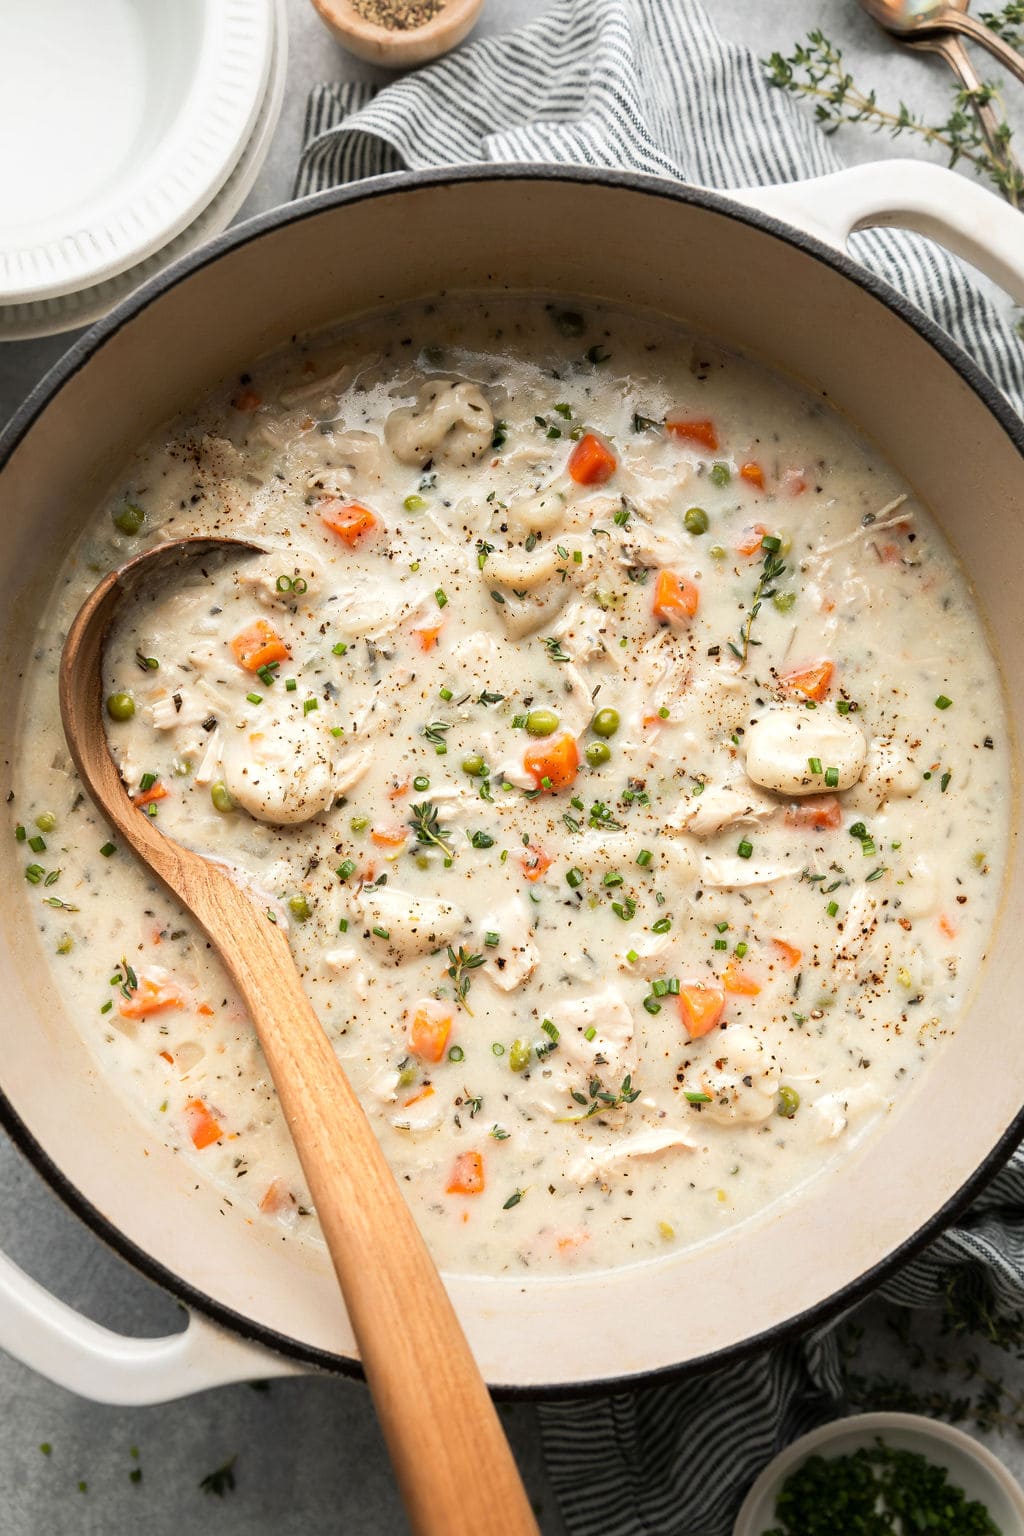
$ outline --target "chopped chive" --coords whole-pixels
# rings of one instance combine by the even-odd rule
[[[835,917],[838,912],[838,904],[833,900],[827,904],[827,913],[829,917]]]
[[[434,594],[439,608],[442,609],[448,605],[448,598],[443,589],[437,588]]]
[[[297,691],[297,680],[293,678],[286,679],[285,685],[286,691]]]
[[[753,846],[749,840],[743,838],[740,842],[737,848],[737,852],[738,856],[744,859],[749,859],[753,851]]]
[[[639,957],[638,953],[635,949],[631,949],[627,952],[626,959],[631,964],[635,964]]]
[[[339,922],[339,933],[347,933],[349,925],[347,918],[341,918]]]
[[[332,647],[332,654],[339,656],[344,656],[347,652],[348,647],[346,642],[337,642]]]
[[[728,947],[727,941],[723,939],[716,939],[713,943],[714,950],[719,951],[725,951]]]
[[[552,1020],[546,1018],[542,1022],[541,1028],[549,1037],[553,1043],[557,1043],[559,1039],[559,1030]]]
[[[761,547],[768,552],[773,554],[778,552],[781,548],[782,539],[774,535],[764,535],[761,540]]]
[[[729,927],[728,921],[723,921],[715,924],[716,931],[723,933],[727,931]]]
[[[423,775],[419,775],[413,779],[413,787],[416,791],[421,793],[429,789],[430,783],[429,778]]]
[[[455,1045],[448,1050],[448,1060],[454,1063],[458,1063],[464,1060],[465,1053],[462,1047]]]
[[[28,839],[28,846],[33,852],[38,853],[45,851],[47,846],[44,837],[35,835]]]
[[[484,939],[485,947],[497,947],[500,942],[500,933],[493,931],[486,931]]]
[[[34,885],[39,884],[43,877],[44,873],[43,867],[34,863],[26,867],[25,873],[25,877],[28,882]]]
[[[101,1005],[100,1010],[101,1014],[106,1014],[112,1010],[113,1004],[111,1000],[107,1000],[104,1004]]]
[[[247,701],[254,705],[260,704],[263,700],[263,696],[254,692],[249,692],[246,696]]]
[[[305,716],[318,709],[318,699],[310,697],[303,701],[303,712]]]
[[[735,947],[734,952],[738,958],[743,959],[748,951],[749,946],[745,942],[741,941]]]
[[[578,867],[573,867],[566,873],[566,882],[572,889],[576,889],[582,884],[584,877],[582,872]]]
[[[439,689],[439,696],[446,702],[450,701],[453,697],[453,691],[445,686]]]
[[[660,706],[657,712],[660,719],[667,720],[670,716],[670,710],[664,706]]]
[[[342,880],[347,880],[355,871],[357,867],[356,862],[350,859],[346,859],[337,867],[336,874]]]
[[[950,771],[947,771],[942,774],[940,781],[940,789],[944,794],[948,788],[952,775]]]
[[[839,778],[838,769],[834,767],[827,767],[824,774],[826,787],[835,788],[838,786]]]
[[[388,929],[381,926],[374,926],[372,929],[372,933],[378,937],[387,940],[390,938],[390,933]]]
[[[20,842],[25,842],[27,835],[26,830],[24,826],[19,823],[15,828],[14,833],[15,839]]]
[[[711,1099],[710,1096],[702,1092],[691,1092],[687,1091],[684,1096],[689,1103],[693,1104],[710,1103]]]
[[[654,1015],[660,1013],[662,1006],[653,995],[649,995],[643,999],[643,1006],[648,1013]]]
[[[866,878],[869,883],[877,880],[886,872],[886,866],[880,866],[871,872]]]
[[[146,792],[156,784],[157,780],[157,775],[150,772],[146,772],[141,777],[139,787],[141,792]]]
[[[505,1046],[500,1042],[494,1042],[491,1047],[492,1053],[497,1057],[501,1057],[505,1052]]]
[[[106,842],[99,850],[101,856],[109,858],[111,856],[116,852],[116,845],[111,842]]]
[[[811,757],[807,759],[810,772],[815,775],[821,775],[823,771],[821,761],[818,757]]]
[[[940,710],[945,710],[951,707],[953,701],[944,694],[940,694],[935,700],[935,707]]]
[[[602,884],[607,888],[611,888],[621,886],[624,882],[623,876],[617,871],[609,871],[603,878]]]
[[[589,1024],[584,1031],[584,1038],[589,1042],[593,1041],[597,1032],[595,1026]]]
[[[657,920],[652,926],[652,932],[656,934],[662,934],[670,931],[672,925],[670,918],[664,917]]]
[[[648,867],[651,863],[653,855],[651,851],[643,848],[637,855],[635,860],[636,864],[644,868]]]

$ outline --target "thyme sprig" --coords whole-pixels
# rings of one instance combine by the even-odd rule
[[[1009,151],[1013,132],[1003,113],[998,127],[996,151],[989,149],[974,109],[982,105],[1003,105],[997,87],[988,82],[973,91],[953,86],[951,110],[944,121],[933,124],[901,102],[896,110],[879,105],[876,91],[859,88],[844,64],[842,52],[819,30],[813,30],[787,57],[778,51],[762,62],[769,84],[814,102],[814,116],[827,135],[834,134],[845,123],[867,123],[895,137],[908,133],[945,152],[951,167],[962,161],[970,164],[978,175],[987,177],[1014,207],[1024,198],[1024,177]],[[1016,46],[1020,46],[1018,27],[1024,8],[1017,0],[1012,0],[999,12],[982,14],[986,25]]]
[[[438,809],[432,801],[425,801],[410,807],[411,815],[408,823],[413,830],[418,844],[438,846],[449,858],[455,857],[448,839],[451,835],[450,830],[440,825]]]
[[[951,1342],[947,1350],[936,1349],[934,1338],[921,1339],[916,1332],[918,1314],[901,1308],[887,1311],[886,1324],[907,1374],[866,1373],[858,1369],[864,1334],[862,1325],[847,1325],[841,1336],[845,1393],[850,1405],[864,1410],[913,1412],[972,1426],[983,1433],[998,1430],[1013,1432],[1024,1438],[1024,1393],[1019,1384],[1019,1364],[1024,1358],[1024,1314],[1019,1310],[1005,1313],[998,1308],[984,1272],[971,1268],[952,1273],[945,1281],[937,1331]],[[1000,1375],[991,1355],[1000,1350],[1014,1362],[1009,1380]]]
[[[461,945],[457,953],[451,946],[447,946],[447,957],[449,961],[446,974],[453,980],[458,1003],[472,1018],[473,1014],[467,1000],[467,996],[473,979],[468,973],[484,964],[485,956],[481,953],[467,952]]]
[[[760,575],[747,616],[740,630],[738,646],[732,639],[728,643],[729,649],[742,665],[746,663],[749,647],[761,643],[751,638],[751,631],[763,602],[775,595],[775,584],[786,571],[786,565],[779,557],[780,540],[775,536],[765,535],[762,541],[762,547],[765,551]]]
[[[582,1114],[560,1117],[559,1123],[576,1123],[632,1103],[640,1096],[641,1088],[633,1087],[631,1074],[626,1074],[617,1093],[613,1093],[606,1090],[600,1078],[595,1075],[589,1079],[587,1096],[578,1090],[571,1090],[571,1098],[585,1110]]]

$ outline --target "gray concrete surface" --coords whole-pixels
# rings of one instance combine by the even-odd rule
[[[209,1528],[219,1536],[337,1532],[349,1536],[382,1536],[405,1528],[365,1389],[349,1382],[308,1378],[273,1383],[266,1393],[242,1385],[159,1408],[124,1411],[93,1406],[64,1392],[0,1355],[0,1530],[5,1536],[178,1535]],[[84,1313],[124,1332],[155,1336],[179,1326],[177,1304],[115,1257],[68,1213],[10,1145],[0,1137],[0,1248]],[[884,96],[930,110],[944,106],[947,82],[936,63],[900,55],[865,21],[852,0],[708,0],[724,32],[763,55],[778,47],[785,50],[810,27],[822,25]],[[348,57],[323,29],[306,0],[288,0],[291,33],[287,99],[271,154],[241,216],[276,205],[290,196],[308,87],[322,79],[373,78],[376,73]],[[565,1532],[544,1474],[536,1415],[528,1404],[502,1410],[546,1536]],[[72,338],[0,345],[0,421],[6,418]],[[849,162],[898,153],[921,153],[909,140],[894,144],[865,130],[845,130],[836,145]],[[543,12],[547,0],[489,0],[480,31],[500,31]],[[234,1455],[237,1486],[221,1500],[200,1492],[199,1479]],[[1019,1450],[1003,1445],[1019,1473],[1024,1467]],[[876,1368],[886,1366],[885,1342],[875,1345]]]

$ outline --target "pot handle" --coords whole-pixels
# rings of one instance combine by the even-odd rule
[[[172,1400],[212,1387],[242,1381],[300,1373],[303,1368],[259,1346],[237,1338],[192,1312],[182,1332],[159,1338],[135,1339],[118,1334],[83,1316],[50,1293],[5,1256],[0,1253],[0,1348],[54,1383],[95,1402],[116,1406],[147,1406]]]
[[[899,159],[856,166],[819,178],[761,188],[742,189],[731,193],[738,201],[795,226],[842,251],[853,231],[876,226],[894,226],[914,231],[935,240],[991,278],[1019,304],[1024,304],[1024,219],[1019,211],[965,176],[931,163]]]

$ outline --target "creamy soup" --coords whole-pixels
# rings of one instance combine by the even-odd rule
[[[659,320],[546,302],[468,297],[388,316],[254,365],[136,453],[63,568],[27,683],[11,824],[24,849],[26,891],[53,977],[114,1090],[234,1205],[293,1239],[317,1239],[316,1218],[251,1026],[209,943],[104,828],[71,772],[57,716],[55,670],[70,617],[102,573],[152,542],[202,532],[248,536],[262,552],[196,565],[128,610],[105,656],[109,739],[130,794],[167,834],[227,864],[289,940],[304,984],[440,1263],[489,1273],[624,1264],[710,1238],[818,1177],[894,1107],[957,1018],[993,927],[1008,814],[1006,737],[998,679],[967,583],[928,513],[894,471],[816,398]]]

